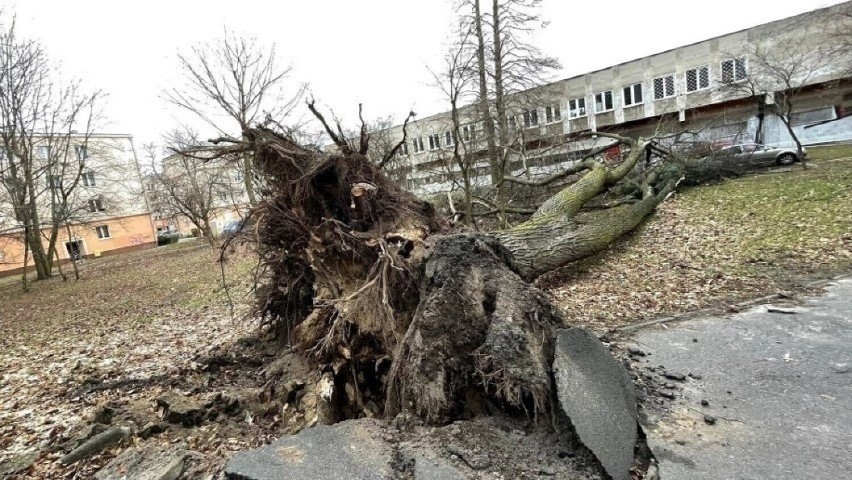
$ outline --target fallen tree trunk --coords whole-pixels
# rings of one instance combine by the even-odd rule
[[[614,137],[630,149],[626,159],[610,167],[587,159],[585,175],[543,204],[529,220],[513,228],[488,234],[452,234],[430,205],[390,181],[364,154],[370,137],[362,132],[360,147],[354,147],[328,129],[343,153],[328,155],[309,150],[269,130],[258,128],[244,133],[248,143],[233,148],[252,149],[258,170],[270,189],[251,213],[262,269],[256,291],[259,313],[274,332],[299,348],[324,375],[330,412],[322,414],[329,421],[365,416],[393,416],[406,410],[430,422],[439,423],[500,409],[535,415],[554,413],[552,371],[554,330],[569,325],[539,289],[527,283],[541,274],[604,249],[623,234],[637,227],[677,185],[677,172],[658,168],[634,175],[650,141]],[[580,211],[585,204],[632,176],[638,201],[588,214]]]

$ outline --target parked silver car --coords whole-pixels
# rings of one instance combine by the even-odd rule
[[[741,144],[725,147],[712,155],[713,159],[722,160],[726,162],[758,165],[763,164],[768,164],[789,165],[797,161],[803,160],[807,156],[807,151],[803,147],[802,157],[799,156],[796,148],[783,148],[759,144]]]

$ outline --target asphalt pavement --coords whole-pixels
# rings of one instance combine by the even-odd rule
[[[808,299],[793,307],[760,306],[732,316],[702,318],[658,326],[635,333],[631,343],[652,354],[644,359],[648,366],[693,375],[676,384],[674,401],[649,397],[643,422],[649,445],[660,463],[660,479],[665,480],[720,479],[852,479],[852,311],[852,278],[828,284],[825,295]]]

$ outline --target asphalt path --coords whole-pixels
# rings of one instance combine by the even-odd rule
[[[633,344],[653,354],[646,359],[650,367],[663,366],[666,371],[694,375],[677,384],[677,397],[663,409],[646,408],[645,429],[650,447],[660,462],[660,478],[664,480],[723,479],[852,479],[852,320],[852,279],[843,279],[828,285],[824,295],[808,299],[793,307],[760,306],[734,316],[702,318],[658,326],[633,334]]]

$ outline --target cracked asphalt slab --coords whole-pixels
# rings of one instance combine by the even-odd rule
[[[658,460],[661,480],[683,480],[716,478],[739,479],[852,479],[852,371],[852,279],[847,278],[828,285],[824,295],[807,299],[793,308],[766,305],[729,317],[709,317],[662,325],[635,333],[629,343],[652,354],[640,360],[643,367],[693,375],[664,389],[675,394],[674,400],[649,396],[644,405],[642,422],[651,448]]]

